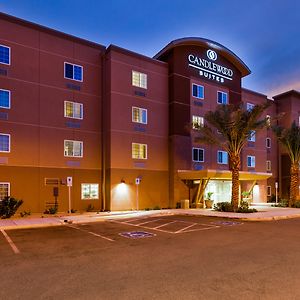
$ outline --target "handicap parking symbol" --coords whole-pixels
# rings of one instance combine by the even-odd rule
[[[156,234],[142,231],[135,231],[131,232],[127,232],[119,233],[119,235],[123,236],[123,237],[136,239],[139,238],[143,238],[156,236]]]

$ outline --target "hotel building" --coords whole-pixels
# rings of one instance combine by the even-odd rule
[[[196,130],[190,130],[191,124],[203,124],[205,113],[221,104],[242,102],[248,110],[258,103],[272,102],[265,114],[271,118],[282,112],[286,113],[283,123],[288,126],[293,120],[299,120],[300,102],[300,92],[292,91],[268,99],[265,95],[242,88],[241,79],[251,71],[233,52],[216,42],[200,38],[183,38],[171,42],[152,58],[112,45],[107,47],[4,14],[0,12],[0,200],[8,195],[23,199],[22,209],[34,212],[42,212],[57,201],[59,211],[66,211],[70,208],[81,211],[90,206],[97,210],[124,210],[152,208],[158,206],[162,208],[173,207],[183,199],[189,199],[191,204],[201,194],[212,191],[215,202],[230,200],[231,184],[227,153],[217,147],[198,144],[195,140]],[[288,190],[288,158],[279,148],[270,128],[252,135],[242,153],[241,191],[248,190],[252,192],[254,202],[266,202],[275,192],[275,182],[279,182],[279,193],[286,197]]]

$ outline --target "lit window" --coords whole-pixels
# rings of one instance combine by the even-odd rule
[[[247,111],[251,111],[254,107],[255,105],[251,103],[247,103],[246,106]]]
[[[0,182],[0,200],[2,200],[6,197],[10,196],[10,183],[4,182]]]
[[[218,91],[217,94],[217,103],[220,104],[227,104],[228,102],[228,94],[226,92]]]
[[[69,157],[82,157],[83,155],[83,143],[82,141],[78,141],[66,140],[64,142],[64,156]]]
[[[140,108],[136,107],[132,107],[132,122],[138,123],[147,124],[147,109]]]
[[[255,133],[257,133],[253,130],[251,130],[248,137],[248,141],[255,142],[256,138],[255,137]]]
[[[198,129],[199,129],[204,126],[204,118],[199,116],[194,116],[193,114],[192,119],[192,128],[197,130]]]
[[[92,199],[99,199],[99,185],[97,184],[93,184],[83,183],[85,184],[81,184],[81,199],[87,200]]]
[[[266,138],[266,148],[271,148],[271,138]]]
[[[10,109],[10,92],[11,91],[7,90],[0,89],[0,108],[3,108]]]
[[[83,81],[83,67],[81,66],[65,62],[64,65],[65,73],[64,71],[64,76],[65,78],[77,81]]]
[[[192,84],[192,96],[199,99],[204,99],[204,87],[200,85],[194,84]]]
[[[4,134],[0,133],[0,152],[10,152],[10,134]]]
[[[271,125],[271,119],[270,115],[266,115],[266,123],[267,127],[270,127]]]
[[[64,116],[70,118],[79,119],[83,119],[83,104],[79,103],[72,102],[68,101],[65,101],[64,104]]]
[[[147,89],[147,74],[141,73],[136,71],[132,71],[132,85],[138,87],[142,88]]]
[[[268,160],[266,162],[266,169],[267,171],[271,171],[271,162],[272,161]]]
[[[135,159],[147,159],[147,146],[146,144],[132,143],[132,158]]]
[[[272,194],[272,190],[271,186],[267,186],[267,196],[271,196]]]
[[[204,162],[204,149],[198,148],[192,148],[192,160],[195,162]]]
[[[255,156],[247,156],[247,167],[253,167],[254,169],[255,165]]]
[[[10,65],[10,47],[4,46],[5,45],[0,45],[0,63],[8,65]]]
[[[225,151],[218,151],[217,154],[217,160],[218,164],[228,164],[228,153]]]

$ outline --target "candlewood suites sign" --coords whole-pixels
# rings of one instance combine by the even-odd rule
[[[227,80],[231,81],[234,73],[230,68],[227,68],[219,64],[215,63],[218,57],[216,52],[213,50],[209,49],[206,53],[208,59],[199,57],[193,54],[189,54],[188,57],[188,66],[196,69],[199,70],[199,75],[211,80],[215,80],[215,81],[223,83]]]

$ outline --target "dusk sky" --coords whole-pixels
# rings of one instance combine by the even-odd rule
[[[0,11],[55,29],[108,46],[112,44],[152,57],[161,49],[172,40],[184,37],[196,36],[213,40],[222,44],[231,50],[244,61],[253,73],[243,80],[243,87],[272,96],[287,90],[293,89],[300,90],[300,26],[300,1],[294,0],[262,0],[258,1],[238,0],[131,0],[88,0],[84,1],[74,0],[49,1],[45,0],[0,0]]]

